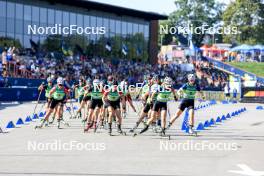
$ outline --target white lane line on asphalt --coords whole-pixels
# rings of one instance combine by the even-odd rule
[[[256,171],[250,168],[250,167],[245,164],[237,164],[237,166],[242,170],[229,170],[228,172],[236,173],[238,174],[250,176],[264,176],[264,171]]]

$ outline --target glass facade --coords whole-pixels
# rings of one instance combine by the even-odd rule
[[[103,12],[77,8],[57,5],[53,5],[43,2],[36,4],[33,0],[24,2],[16,0],[0,0],[0,37],[4,37],[19,41],[22,47],[27,48],[31,48],[30,39],[37,43],[44,44],[50,34],[28,34],[28,25],[40,27],[54,26],[56,24],[60,24],[63,26],[76,25],[83,28],[88,27],[105,27],[105,34],[85,34],[75,37],[81,40],[79,42],[84,50],[90,43],[96,44],[99,52],[106,53],[105,47],[106,43],[110,43],[113,50],[114,55],[110,53],[109,55],[130,58],[141,58],[144,60],[148,60],[149,30],[150,22],[143,19],[125,16],[116,15],[112,13]],[[122,54],[123,45],[127,47],[127,55]],[[62,39],[68,35],[63,35],[60,38]]]

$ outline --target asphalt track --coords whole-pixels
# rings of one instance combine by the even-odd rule
[[[63,127],[63,129],[57,129],[55,125],[47,127],[43,129],[35,130],[34,127],[40,121],[31,122],[27,125],[23,125],[19,128],[15,128],[11,131],[5,129],[6,124],[11,120],[15,122],[20,117],[24,120],[26,116],[32,114],[34,107],[34,103],[14,104],[0,105],[0,125],[3,130],[10,132],[0,134],[0,175],[80,175],[106,175],[104,176],[127,175],[133,176],[140,175],[161,175],[202,176],[206,175],[223,176],[241,175],[230,170],[241,170],[238,164],[246,165],[255,171],[264,171],[264,159],[263,155],[264,141],[264,110],[256,110],[257,104],[223,104],[218,101],[217,105],[210,106],[196,111],[196,126],[200,122],[221,116],[239,109],[246,107],[247,111],[240,114],[199,132],[199,137],[190,136],[183,132],[181,128],[183,116],[178,120],[168,132],[171,136],[171,140],[159,137],[158,135],[150,130],[141,136],[133,137],[128,132],[126,136],[119,136],[114,128],[114,136],[110,137],[105,129],[100,129],[95,133],[91,132],[84,134],[82,130],[82,125],[79,119],[69,119],[69,112],[64,112],[65,119],[70,123],[70,127]],[[73,147],[72,150],[55,148],[41,148],[41,146],[55,143],[68,144],[72,142],[81,146],[87,144],[87,149]],[[136,113],[132,112],[130,107],[128,116],[124,121],[123,129],[127,131],[133,126],[137,117]],[[172,102],[169,104],[170,114],[174,114],[179,103]],[[38,144],[39,148],[34,149],[28,146],[33,143]],[[249,175],[254,173],[248,172]],[[40,105],[37,111],[39,112]]]

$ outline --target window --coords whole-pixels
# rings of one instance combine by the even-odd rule
[[[109,19],[107,18],[103,18],[103,25],[105,28],[105,37],[108,38],[109,36],[109,29],[110,31],[109,26]]]
[[[97,25],[96,25],[98,28],[103,27],[103,18],[99,17],[97,17]],[[97,35],[97,39],[98,39],[104,35],[98,34]]]
[[[84,17],[84,22],[83,20],[84,24],[84,28],[91,26],[90,25],[90,16],[86,15],[82,16]],[[88,41],[90,37],[89,38],[90,35],[89,34],[85,34],[85,35],[87,39]]]
[[[13,3],[7,2],[7,18],[14,18],[15,16],[15,4]]]
[[[63,12],[63,26],[69,26],[69,12]]]
[[[76,14],[74,13],[70,13],[70,25],[76,25],[77,24],[76,21]]]
[[[60,11],[56,11],[55,22],[57,24],[62,24],[62,12]]]
[[[25,5],[24,6],[24,20],[32,21],[31,20],[31,6]]]
[[[7,10],[8,8],[7,13],[7,32],[9,33],[8,36],[14,38],[14,34],[13,34],[15,30],[15,4],[13,3],[9,3],[8,1],[7,6]]]
[[[43,26],[47,24],[47,9],[45,8],[40,8],[40,22],[42,25]]]
[[[48,9],[48,24],[51,25],[55,23],[55,19],[54,21],[55,17],[55,11],[52,9]]]
[[[95,16],[91,16],[90,18],[91,22],[91,27],[97,27],[96,21],[96,17]],[[96,41],[96,34],[90,34],[91,38],[91,40]]]
[[[134,35],[138,33],[138,24],[134,23],[133,24],[133,33]]]
[[[110,34],[110,37],[115,36],[115,20],[111,19],[110,20],[110,32],[109,30]]]
[[[132,23],[128,22],[127,27],[127,32],[128,34],[132,34],[133,28]]]
[[[127,33],[127,22],[123,21],[122,22],[122,34],[125,38],[125,36]]]
[[[32,22],[37,22],[34,24],[38,24],[39,20],[39,7],[32,6]]]
[[[144,37],[147,38],[149,37],[149,25],[144,25]]]
[[[6,2],[2,1],[0,1],[0,17],[5,17],[6,15]]]
[[[1,23],[0,27],[0,31],[4,31],[5,33],[6,29],[6,2],[0,1],[0,25]]]
[[[21,4],[16,4],[15,7],[15,13],[16,19],[24,20],[23,19],[23,5]]]
[[[116,20],[116,32],[117,34],[121,34],[121,21],[120,20]]]
[[[77,26],[79,27],[83,27],[83,15],[79,14],[77,14]]]
[[[139,31],[137,31],[141,34],[144,34],[144,25],[140,24],[139,25]]]

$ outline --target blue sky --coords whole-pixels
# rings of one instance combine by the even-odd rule
[[[163,14],[167,14],[167,15],[175,10],[174,0],[88,0],[90,1],[94,1],[108,4],[125,7],[131,8],[144,11],[149,11],[158,13]],[[223,2],[230,2],[230,0],[218,0],[216,1]]]

